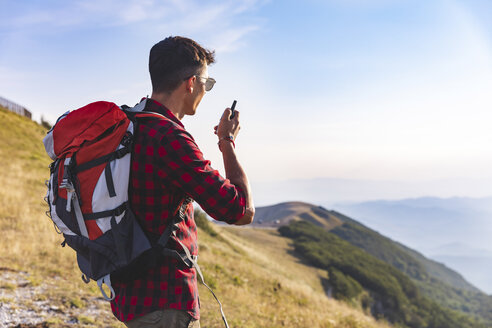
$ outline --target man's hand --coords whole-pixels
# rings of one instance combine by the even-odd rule
[[[239,119],[240,113],[237,111],[235,111],[235,115],[231,120],[230,117],[232,113],[231,108],[226,108],[222,116],[218,125],[214,127],[214,132],[220,139],[233,137],[233,140],[235,140],[240,129]]]

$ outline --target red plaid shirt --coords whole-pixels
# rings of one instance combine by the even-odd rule
[[[148,98],[145,110],[163,114],[166,119],[149,119],[139,124],[132,156],[130,199],[131,206],[144,229],[154,233],[162,233],[170,222],[180,203],[187,196],[192,198],[211,216],[215,219],[229,223],[237,222],[245,214],[245,200],[244,193],[210,166],[210,161],[205,160],[193,138],[185,129],[181,122],[164,106]],[[185,310],[195,319],[199,320],[199,305],[196,273],[194,268],[188,268],[173,258],[168,257],[164,259],[161,265],[148,271],[143,278],[128,283],[112,282],[116,295],[111,304],[112,311],[119,320],[126,322],[135,318],[160,309],[176,309]],[[191,202],[187,207],[185,218],[179,225],[177,236],[193,255],[198,255],[197,230],[193,215],[193,206]],[[179,251],[180,247],[178,243],[171,239],[169,246]]]

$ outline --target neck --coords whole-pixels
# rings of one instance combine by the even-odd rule
[[[153,92],[150,98],[158,102],[163,105],[168,109],[181,121],[185,114],[184,112],[183,99],[178,96],[176,92],[168,93],[155,93]]]

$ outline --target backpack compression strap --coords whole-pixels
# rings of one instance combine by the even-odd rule
[[[227,320],[225,315],[223,311],[223,308],[221,303],[211,288],[205,283],[203,275],[197,261],[197,257],[191,255],[188,249],[176,236],[175,232],[172,234],[177,238],[174,238],[181,246],[185,253],[186,259],[191,263],[190,267],[194,267],[200,278],[201,282],[211,293],[219,305],[220,310],[222,318],[226,328],[229,328]],[[182,257],[182,255],[177,252],[178,251],[173,250],[172,251],[177,253],[184,263],[186,263]]]

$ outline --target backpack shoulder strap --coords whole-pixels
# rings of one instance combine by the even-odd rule
[[[143,100],[133,107],[130,107],[126,105],[119,106],[125,112],[128,117],[132,122],[136,122],[137,119],[153,118],[158,119],[163,119],[167,118],[163,115],[158,113],[152,112],[148,112],[144,111],[146,105],[149,98],[144,98]]]

